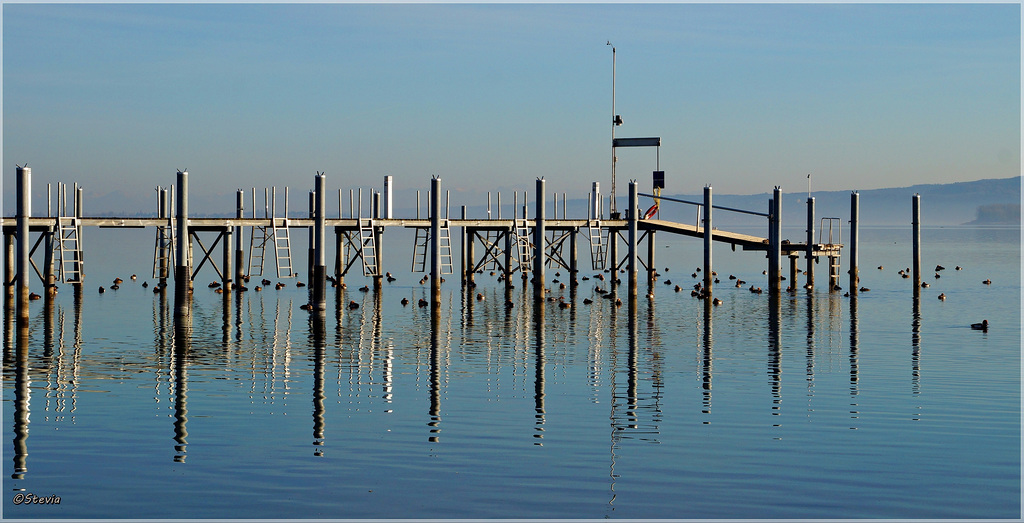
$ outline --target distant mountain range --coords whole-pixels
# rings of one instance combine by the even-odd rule
[[[859,191],[861,225],[911,225],[912,195],[921,194],[922,225],[934,226],[1020,223],[1021,180],[1021,176],[1004,179],[991,179],[945,184],[923,184],[906,187],[867,190]],[[86,195],[84,205],[87,216],[151,216],[155,214],[156,203],[154,196],[138,197],[116,192]],[[844,224],[850,219],[850,191],[814,191],[816,217],[840,217]],[[189,203],[191,216],[234,216],[233,211],[224,212],[225,202],[233,208],[235,194],[204,195],[192,194]],[[713,194],[714,205],[764,212],[771,194],[766,192],[752,195]],[[807,192],[783,193],[783,226],[803,225],[806,220]],[[660,219],[691,223],[696,220],[696,208],[690,205],[662,201]],[[416,189],[395,190],[395,217],[416,217]],[[714,218],[716,226],[759,225],[764,218],[724,211],[716,211]],[[486,194],[472,194],[458,193],[450,211],[452,218],[461,217],[461,206],[468,202],[486,202]],[[569,217],[587,217],[587,201],[579,197],[565,203]],[[293,197],[290,207],[292,217],[306,216],[306,192],[301,190],[302,200]],[[487,216],[485,204],[467,206],[467,217],[480,218]],[[512,194],[503,194],[502,217],[512,217]],[[702,203],[703,194],[663,194],[668,197]],[[337,200],[328,195],[329,217],[337,217]],[[421,193],[421,216],[426,217],[426,190]],[[626,197],[620,193],[617,201],[620,209],[625,207]],[[650,198],[641,197],[641,206],[647,208],[651,203]],[[364,194],[364,216],[368,214],[368,194]],[[530,193],[530,215],[533,216],[534,194]],[[247,193],[246,216],[252,213]],[[344,202],[348,216],[348,197]],[[558,215],[562,215],[562,205],[560,201]],[[13,209],[8,208],[6,214],[13,215]],[[497,217],[496,206],[491,216]],[[262,194],[257,205],[262,206]],[[552,203],[549,196],[549,216]]]
[[[915,193],[920,195],[922,224],[926,226],[997,224],[1020,223],[1021,176],[1003,179],[991,179],[945,184],[923,184],[906,187],[866,190],[860,191],[860,219],[862,225],[912,225],[912,198]],[[850,218],[851,191],[815,191],[810,194],[815,198],[816,217],[840,217],[845,224]],[[807,192],[783,193],[783,225],[805,224]],[[753,195],[715,195],[713,204],[761,211],[766,209],[770,193]],[[719,213],[713,218],[720,223],[746,223],[751,220],[727,216],[735,213]],[[701,201],[702,196],[690,195],[679,198]]]

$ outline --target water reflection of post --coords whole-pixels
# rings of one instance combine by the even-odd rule
[[[441,322],[440,306],[431,307],[431,339],[430,362],[430,406],[429,411],[430,421],[428,425],[430,429],[429,442],[438,442],[441,429],[439,428],[441,419],[440,412],[440,355],[442,350],[440,322]]]
[[[544,300],[537,300],[534,306],[535,350],[536,361],[535,366],[535,432],[533,436],[538,440],[543,438],[545,419],[545,346],[545,304]],[[543,445],[542,441],[535,441],[534,445]]]
[[[27,458],[28,454],[27,439],[29,435],[30,390],[29,364],[28,360],[29,350],[29,338],[27,325],[18,325],[14,363],[15,372],[14,381],[14,438],[13,442],[14,450],[14,472],[11,477],[16,480],[23,479],[27,469]]]
[[[912,308],[913,312],[912,331],[912,391],[915,395],[920,393],[920,356],[922,319],[920,305],[920,285],[914,287]]]
[[[324,372],[326,341],[326,312],[322,310],[314,310],[311,315],[311,322],[312,342],[314,350],[314,379],[313,402],[313,436],[314,456],[323,456],[323,448],[325,444]]]
[[[187,362],[191,345],[192,324],[191,311],[190,307],[183,309],[176,307],[175,316],[173,351],[175,377],[174,438],[175,444],[175,454],[173,458],[175,462],[184,462],[186,457],[187,435]]]
[[[463,285],[462,292],[463,305],[462,310],[462,320],[464,335],[471,335],[474,326],[473,321],[474,303],[476,295],[472,292],[476,284],[469,280],[469,284]],[[473,272],[470,268],[464,274]]]
[[[628,328],[627,336],[628,344],[627,379],[627,401],[626,420],[630,429],[638,429],[637,402],[638,404],[637,384],[638,368],[637,370],[638,348],[636,313],[636,296],[631,294],[629,298],[629,315],[627,320]],[[631,206],[631,212],[635,212],[635,207]]]
[[[702,414],[710,414],[712,405],[713,347],[713,324],[712,317],[713,305],[711,300],[704,299],[703,349],[702,372],[703,404]],[[711,420],[706,420],[703,424],[709,424]]]
[[[4,310],[4,346],[5,350],[10,349],[14,347],[15,323],[15,303],[13,291],[13,286],[5,282],[5,287]],[[8,251],[8,261],[10,258]]]
[[[334,285],[335,291],[335,305],[334,309],[335,313],[335,332],[336,344],[338,347],[342,347],[343,330],[343,321],[346,308],[343,303],[345,295],[345,285],[340,282]],[[342,248],[339,244],[338,249]]]
[[[233,295],[239,295],[243,292],[233,292],[235,293],[224,292],[222,295],[222,346],[229,365],[232,359],[233,350],[231,349],[232,343],[232,334],[234,330],[234,300]]]
[[[43,301],[43,356],[46,361],[50,361],[53,355],[54,339],[54,309],[52,295]]]
[[[813,395],[814,375],[815,339],[815,307],[816,303],[814,291],[810,290],[806,300],[807,329],[806,340],[807,347],[806,352],[806,372],[807,394],[808,400]],[[811,206],[813,206],[813,197],[809,201]],[[808,278],[812,277],[809,268]],[[829,293],[829,298],[835,293]]]
[[[768,372],[771,378],[771,388],[773,400],[772,415],[776,416],[780,415],[781,403],[781,352],[780,329],[780,297],[779,293],[771,293],[769,296],[769,347]]]
[[[851,419],[857,419],[859,416],[858,404],[855,400],[859,393],[859,371],[858,367],[859,335],[858,302],[858,295],[851,293],[850,300],[850,345],[849,353],[850,365],[850,393],[851,397],[850,410]]]

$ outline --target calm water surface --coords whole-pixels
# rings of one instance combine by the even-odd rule
[[[717,308],[690,297],[691,273],[701,263],[700,240],[658,236],[657,266],[663,270],[650,301],[642,283],[639,301],[617,308],[594,290],[606,282],[583,280],[574,296],[554,283],[556,267],[547,272],[551,292],[574,304],[566,310],[551,302],[536,305],[518,277],[509,308],[502,287],[487,272],[477,276],[479,287],[465,294],[454,275],[443,285],[443,306],[437,315],[414,304],[429,292],[407,268],[412,239],[388,243],[397,280],[376,293],[357,290],[369,280],[349,275],[347,290],[328,289],[331,306],[322,320],[298,308],[308,300],[306,288],[252,291],[225,300],[205,285],[217,277],[205,268],[197,279],[191,322],[174,322],[173,298],[151,292],[151,231],[87,231],[88,283],[79,301],[66,285],[50,307],[33,301],[29,330],[19,333],[5,320],[3,402],[4,518],[1017,518],[1021,516],[1020,228],[926,228],[923,235],[927,287],[918,294],[896,272],[911,265],[909,228],[862,228],[861,273],[867,291],[854,298],[824,291],[827,264],[816,265],[819,290],[785,294],[776,300],[735,287],[729,273],[766,288],[763,255],[716,246]],[[19,494],[60,497],[60,505],[18,505]],[[117,275],[127,280],[118,291],[96,292]],[[993,325],[986,333],[969,328],[984,318]],[[947,266],[935,280],[931,267]]]

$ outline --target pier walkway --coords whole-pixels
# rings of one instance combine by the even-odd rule
[[[591,192],[587,219],[546,218],[544,178],[538,179],[532,218],[524,201],[521,217],[491,219],[467,219],[464,205],[461,219],[448,217],[448,205],[441,206],[441,179],[435,176],[431,182],[427,219],[391,218],[390,177],[385,177],[385,193],[372,191],[370,217],[354,212],[350,193],[349,217],[327,218],[325,176],[317,172],[314,191],[309,191],[309,218],[278,217],[265,193],[264,217],[244,216],[243,190],[237,192],[236,217],[188,217],[188,173],[179,171],[175,206],[168,190],[159,188],[157,217],[90,217],[81,215],[81,188],[75,188],[72,205],[66,205],[66,185],[59,184],[56,216],[31,216],[31,170],[18,167],[18,216],[0,219],[6,255],[4,278],[7,297],[28,295],[29,272],[35,272],[47,290],[60,282],[81,285],[87,273],[81,235],[82,228],[154,228],[157,232],[153,274],[165,288],[167,278],[174,278],[176,294],[187,296],[197,273],[208,261],[223,281],[225,292],[237,288],[251,276],[262,276],[265,249],[273,249],[279,277],[293,277],[289,229],[309,230],[308,275],[313,310],[325,307],[323,287],[326,276],[327,229],[334,230],[334,281],[341,281],[357,263],[378,289],[383,275],[382,233],[394,227],[416,230],[411,270],[430,273],[431,285],[439,296],[441,274],[452,274],[452,228],[461,240],[462,283],[473,283],[474,274],[485,267],[502,272],[507,286],[514,272],[532,280],[539,300],[544,293],[546,267],[561,267],[569,271],[571,285],[576,285],[579,270],[578,238],[583,232],[590,245],[590,270],[628,272],[628,294],[635,297],[640,266],[644,267],[651,285],[655,279],[654,250],[656,234],[680,235],[704,239],[704,294],[712,295],[712,242],[727,243],[735,250],[768,252],[767,290],[772,294],[782,291],[781,257],[790,258],[790,289],[796,288],[798,258],[807,259],[807,285],[813,285],[813,259],[829,258],[829,290],[839,290],[839,259],[844,244],[832,240],[814,242],[813,198],[809,198],[807,242],[793,242],[781,239],[781,190],[776,186],[767,214],[713,206],[710,186],[705,187],[704,203],[678,201],[698,206],[700,226],[652,218],[642,219],[636,182],[631,182],[625,218],[603,219],[597,182]],[[767,238],[716,229],[712,221],[712,210],[745,212],[766,217]],[[859,194],[853,193],[851,287],[856,292],[856,211]],[[218,234],[208,248],[199,236],[199,232]],[[248,259],[242,241],[246,227],[250,230]],[[197,244],[204,256],[196,267],[193,252]],[[639,244],[646,241],[647,257],[640,255]],[[41,263],[31,258],[42,245]],[[219,242],[223,256],[213,256]]]

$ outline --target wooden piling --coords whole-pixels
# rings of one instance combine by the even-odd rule
[[[546,235],[545,218],[545,181],[543,177],[536,180],[536,188],[537,192],[536,205],[535,225],[533,233],[534,252],[533,261],[533,279],[534,296],[536,301],[542,301],[544,298],[545,276],[544,265],[546,251],[545,246]]]
[[[713,192],[711,184],[704,187],[704,201],[703,208],[704,212],[703,235],[703,251],[704,255],[703,260],[703,272],[704,288],[709,301],[713,291],[713,264],[712,248],[713,242],[713,223],[712,219],[713,213]]]
[[[805,253],[806,262],[807,284],[813,287],[815,282],[814,271],[814,233],[815,227],[814,223],[815,217],[815,197],[808,197],[806,203],[807,207],[806,230],[806,255]]]
[[[920,224],[920,194],[915,193],[912,198],[912,231],[913,237],[912,241],[913,269],[914,289],[920,289],[922,280],[921,273]]]
[[[859,286],[859,193],[851,192],[850,248],[849,291],[851,295],[857,294]]]
[[[27,326],[29,315],[30,276],[32,269],[30,263],[29,219],[32,213],[31,206],[31,169],[27,167],[17,167],[16,171],[17,179],[17,234],[18,238],[17,249],[17,305],[19,326]]]

